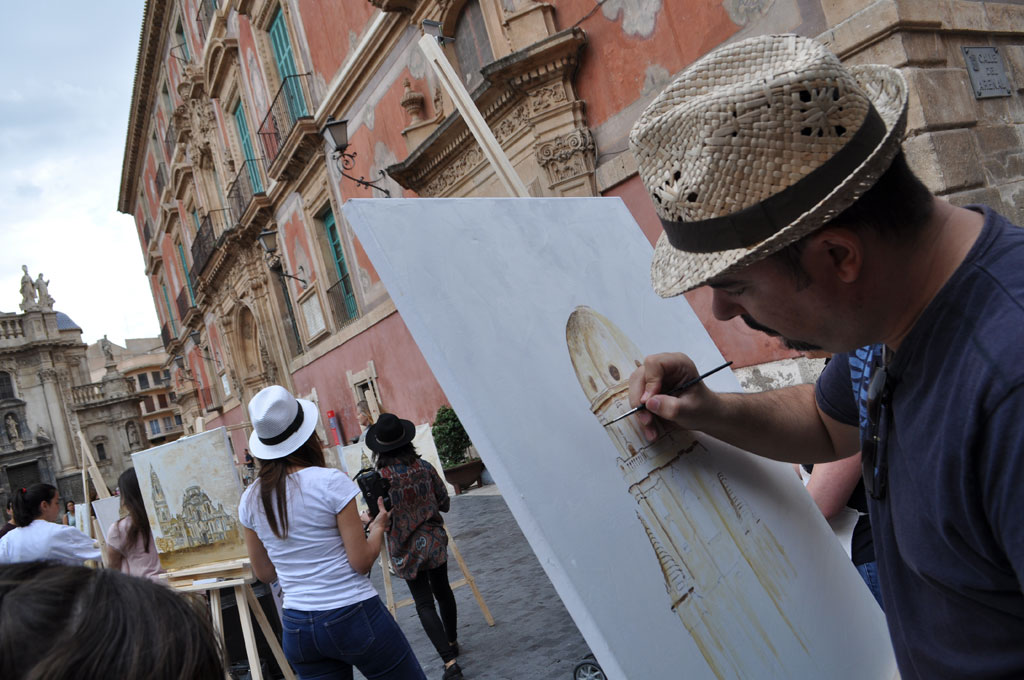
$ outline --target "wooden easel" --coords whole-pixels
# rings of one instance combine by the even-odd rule
[[[463,578],[451,582],[450,585],[453,590],[464,585],[469,585],[480,608],[489,626],[493,627],[495,622],[463,558],[447,525],[444,526],[449,542],[449,546],[463,574]],[[386,541],[381,544],[380,563],[384,584],[387,608],[394,617],[398,608],[410,605],[414,602],[412,598],[406,598],[396,602],[392,587],[389,566],[389,558]]]
[[[92,483],[98,498],[109,498],[111,495],[101,474],[92,453],[91,447],[84,433],[80,429],[77,433],[82,451],[81,465],[82,469],[82,483],[84,498],[84,511],[86,515],[86,526],[91,527],[93,538],[97,541],[101,554],[101,560],[106,567],[106,545],[103,532],[96,517],[92,516],[88,490],[87,476]]]
[[[250,585],[256,580],[247,559],[241,559],[214,563],[170,572],[162,576],[170,586],[181,592],[206,592],[208,597],[214,628],[223,645],[224,639],[224,630],[221,606],[221,589],[233,588],[250,670],[250,677],[254,680],[263,680],[262,670],[258,653],[255,634],[250,617],[252,612],[286,680],[295,680],[295,676],[288,662],[268,620]]]

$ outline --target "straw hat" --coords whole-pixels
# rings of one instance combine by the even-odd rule
[[[299,449],[312,435],[318,420],[318,410],[313,402],[296,398],[280,385],[272,385],[262,390],[251,399],[248,406],[250,417],[254,430],[249,439],[249,448],[254,457],[263,460],[271,460],[285,457]]]
[[[686,69],[649,105],[631,131],[630,142],[640,173],[665,229],[657,243],[652,264],[652,281],[657,294],[667,298],[705,284],[710,278],[748,265],[811,233],[844,210],[871,187],[898,153],[906,120],[907,85],[899,71],[884,65],[845,66],[821,43],[794,35],[756,37],[716,49]]]

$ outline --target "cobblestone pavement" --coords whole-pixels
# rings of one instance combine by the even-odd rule
[[[589,649],[540,565],[495,486],[489,485],[454,497],[446,520],[461,553],[496,623],[494,627],[488,626],[470,588],[464,585],[455,589],[459,618],[460,665],[467,680],[572,680],[574,666],[589,653]],[[438,680],[442,677],[443,665],[424,632],[413,605],[398,608],[396,617],[429,679]],[[392,578],[396,601],[410,598],[409,591],[404,581]],[[372,579],[383,601],[384,589],[379,564],[373,568]],[[452,582],[462,577],[454,556],[449,553],[449,576]]]

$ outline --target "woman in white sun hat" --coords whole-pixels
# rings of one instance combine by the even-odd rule
[[[405,636],[381,602],[367,575],[379,551],[390,516],[383,506],[365,534],[354,500],[360,490],[342,471],[326,467],[321,443],[314,431],[319,415],[313,402],[294,398],[284,387],[274,385],[261,390],[248,404],[253,430],[249,443],[251,454],[261,462],[257,480],[243,492],[238,514],[245,529],[246,544],[255,575],[265,583],[278,579],[284,592],[283,647],[286,656],[301,678],[337,677],[351,680],[354,666],[368,679],[425,680],[425,676]]]

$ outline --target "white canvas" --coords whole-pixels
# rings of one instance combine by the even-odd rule
[[[238,506],[242,489],[225,427],[220,428],[179,439],[173,442],[132,454],[133,461],[161,563],[165,570],[182,569],[246,557],[243,529],[238,519]]]
[[[117,495],[91,502],[92,511],[96,518],[103,536],[104,541],[106,541],[110,526],[120,518],[121,498]]]
[[[896,672],[883,616],[790,466],[767,461],[704,436],[675,429],[647,446],[630,420],[603,427],[624,405],[624,384],[637,357],[663,351],[686,351],[702,371],[722,363],[722,357],[683,297],[664,300],[654,294],[648,278],[652,249],[620,199],[398,199],[349,201],[343,211],[374,264],[409,329],[492,474],[531,545],[597,658],[611,678],[685,677],[690,678],[888,678]],[[726,370],[707,379],[714,390],[739,391],[736,377]]]

